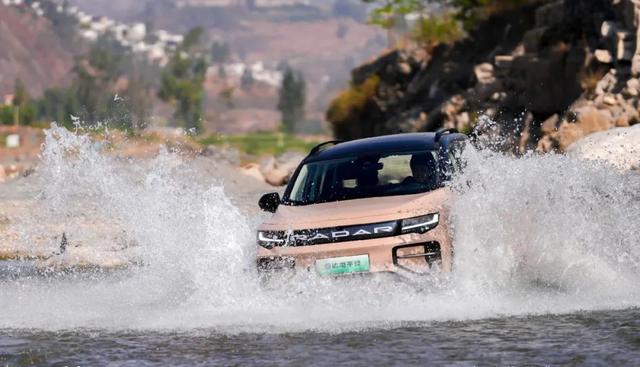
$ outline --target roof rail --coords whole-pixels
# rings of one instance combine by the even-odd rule
[[[312,148],[309,154],[309,156],[315,155],[323,150],[321,149],[329,145],[336,145],[344,142],[344,140],[333,140],[331,141],[324,142],[320,144],[319,144]]]
[[[443,128],[436,131],[435,141],[439,141],[442,136],[446,134],[453,133],[459,133],[459,131],[455,128]]]

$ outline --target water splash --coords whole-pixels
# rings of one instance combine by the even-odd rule
[[[577,161],[563,156],[526,156],[518,159],[486,151],[467,150],[468,169],[452,185],[459,195],[451,208],[455,233],[455,274],[443,285],[419,291],[410,286],[381,278],[336,280],[303,275],[268,289],[261,287],[254,266],[254,219],[244,217],[227,196],[222,184],[204,184],[194,169],[178,155],[163,151],[154,159],[146,161],[121,160],[103,153],[105,147],[84,135],[56,127],[47,131],[38,184],[40,213],[17,224],[22,239],[27,245],[42,237],[46,227],[71,228],[70,237],[92,253],[124,253],[131,264],[125,272],[87,276],[21,278],[0,280],[0,328],[68,329],[72,328],[139,329],[181,329],[212,328],[226,332],[253,331],[271,332],[317,330],[337,331],[392,327],[408,323],[539,313],[551,313],[633,307],[640,305],[640,175],[621,172],[597,164]]]

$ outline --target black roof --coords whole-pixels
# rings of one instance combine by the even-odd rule
[[[423,133],[407,133],[381,136],[361,139],[340,143],[320,151],[307,157],[306,161],[316,161],[356,156],[374,153],[384,153],[407,152],[425,150],[435,150],[439,149],[440,145],[436,138],[436,133],[432,132],[427,132]],[[465,134],[447,134],[445,135],[451,136],[448,141],[453,139],[453,135],[459,136],[459,139],[454,140],[465,139]]]

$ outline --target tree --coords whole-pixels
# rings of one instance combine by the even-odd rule
[[[214,41],[212,45],[211,52],[211,60],[213,63],[220,64],[226,63],[229,59],[231,53],[228,44],[224,42]]]
[[[35,119],[35,110],[30,97],[23,82],[18,78],[15,82],[14,88],[13,105],[13,121],[15,125],[32,123]]]
[[[303,75],[298,71],[293,70],[290,66],[286,66],[284,71],[282,83],[279,96],[278,109],[282,115],[282,126],[284,131],[288,133],[295,133],[295,125],[304,119],[304,111],[306,96],[306,84]]]
[[[203,114],[204,90],[203,85],[207,68],[208,67],[203,58],[193,51],[199,45],[202,32],[202,28],[195,28],[186,36],[184,41],[173,54],[168,64],[163,71],[158,96],[163,100],[174,104],[176,109],[174,115],[177,121],[187,129],[200,132],[202,128],[201,123]]]
[[[114,99],[114,86],[125,73],[127,59],[115,40],[107,36],[103,36],[92,46],[86,55],[78,59],[74,67],[75,79],[71,88],[71,92],[75,101],[71,106],[78,104],[78,109],[74,115],[79,117],[84,123],[95,124],[109,122],[115,122],[121,127],[130,128],[131,126],[128,116],[115,108]],[[70,124],[71,117],[64,119]],[[127,121],[123,122],[123,116]]]
[[[55,88],[46,90],[43,95],[38,101],[36,105],[38,118],[42,120],[53,121],[65,126],[71,126],[71,115],[76,116],[79,114],[80,106],[74,90],[73,88]]]
[[[253,74],[249,67],[245,67],[245,68],[241,77],[241,88],[246,91],[246,90],[250,90],[254,83],[254,79]]]
[[[65,126],[72,127],[74,122],[71,116],[78,116],[84,124],[108,123],[114,127],[125,129],[136,129],[144,125],[151,108],[151,90],[155,80],[159,80],[159,69],[142,58],[128,52],[110,36],[103,36],[92,46],[86,54],[78,57],[74,66],[75,79],[70,87],[49,89],[44,92],[42,97],[33,104],[34,116],[43,121],[54,121]]]
[[[370,14],[370,23],[389,29],[393,27],[398,19],[408,14],[422,14],[422,19],[435,24],[423,26],[421,28],[439,28],[438,34],[442,33],[444,27],[453,27],[452,19],[459,21],[465,30],[469,31],[475,28],[478,22],[494,12],[508,9],[539,1],[541,0],[361,0],[365,3],[375,4]],[[429,14],[436,4],[449,10],[442,13],[448,19],[441,20],[436,16]],[[454,30],[450,28],[444,32],[459,36],[462,29]]]

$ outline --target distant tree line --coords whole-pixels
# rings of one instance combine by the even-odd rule
[[[201,45],[203,29],[199,27],[190,31],[182,44],[174,54],[162,73],[158,96],[164,101],[171,103],[175,108],[174,116],[180,125],[195,133],[202,132],[203,106],[205,95],[203,84],[208,66],[204,57],[196,51]]]
[[[172,54],[168,64],[162,68],[134,55],[107,36],[99,38],[83,56],[77,58],[73,68],[73,80],[70,86],[47,89],[40,98],[34,99],[30,97],[22,81],[16,79],[13,102],[9,105],[0,105],[0,123],[29,125],[38,122],[53,122],[70,127],[78,120],[89,126],[101,123],[105,123],[113,127],[129,130],[135,130],[145,127],[149,120],[153,103],[154,95],[174,106],[176,123],[180,126],[197,131],[201,129],[204,94],[203,84],[208,64],[196,51],[202,37],[202,29],[198,28],[193,30],[186,35],[183,44]]]
[[[108,123],[112,126],[127,129],[135,129],[144,125],[148,118],[151,106],[150,95],[157,68],[140,59],[136,58],[120,49],[115,42],[105,37],[98,40],[85,55],[77,59],[73,68],[73,80],[70,86],[47,89],[39,99],[32,99],[28,94],[21,80],[16,80],[13,103],[0,109],[0,122],[7,124],[19,124],[26,125],[41,121],[54,121],[62,125],[72,126],[75,119],[89,125],[100,123]]]

